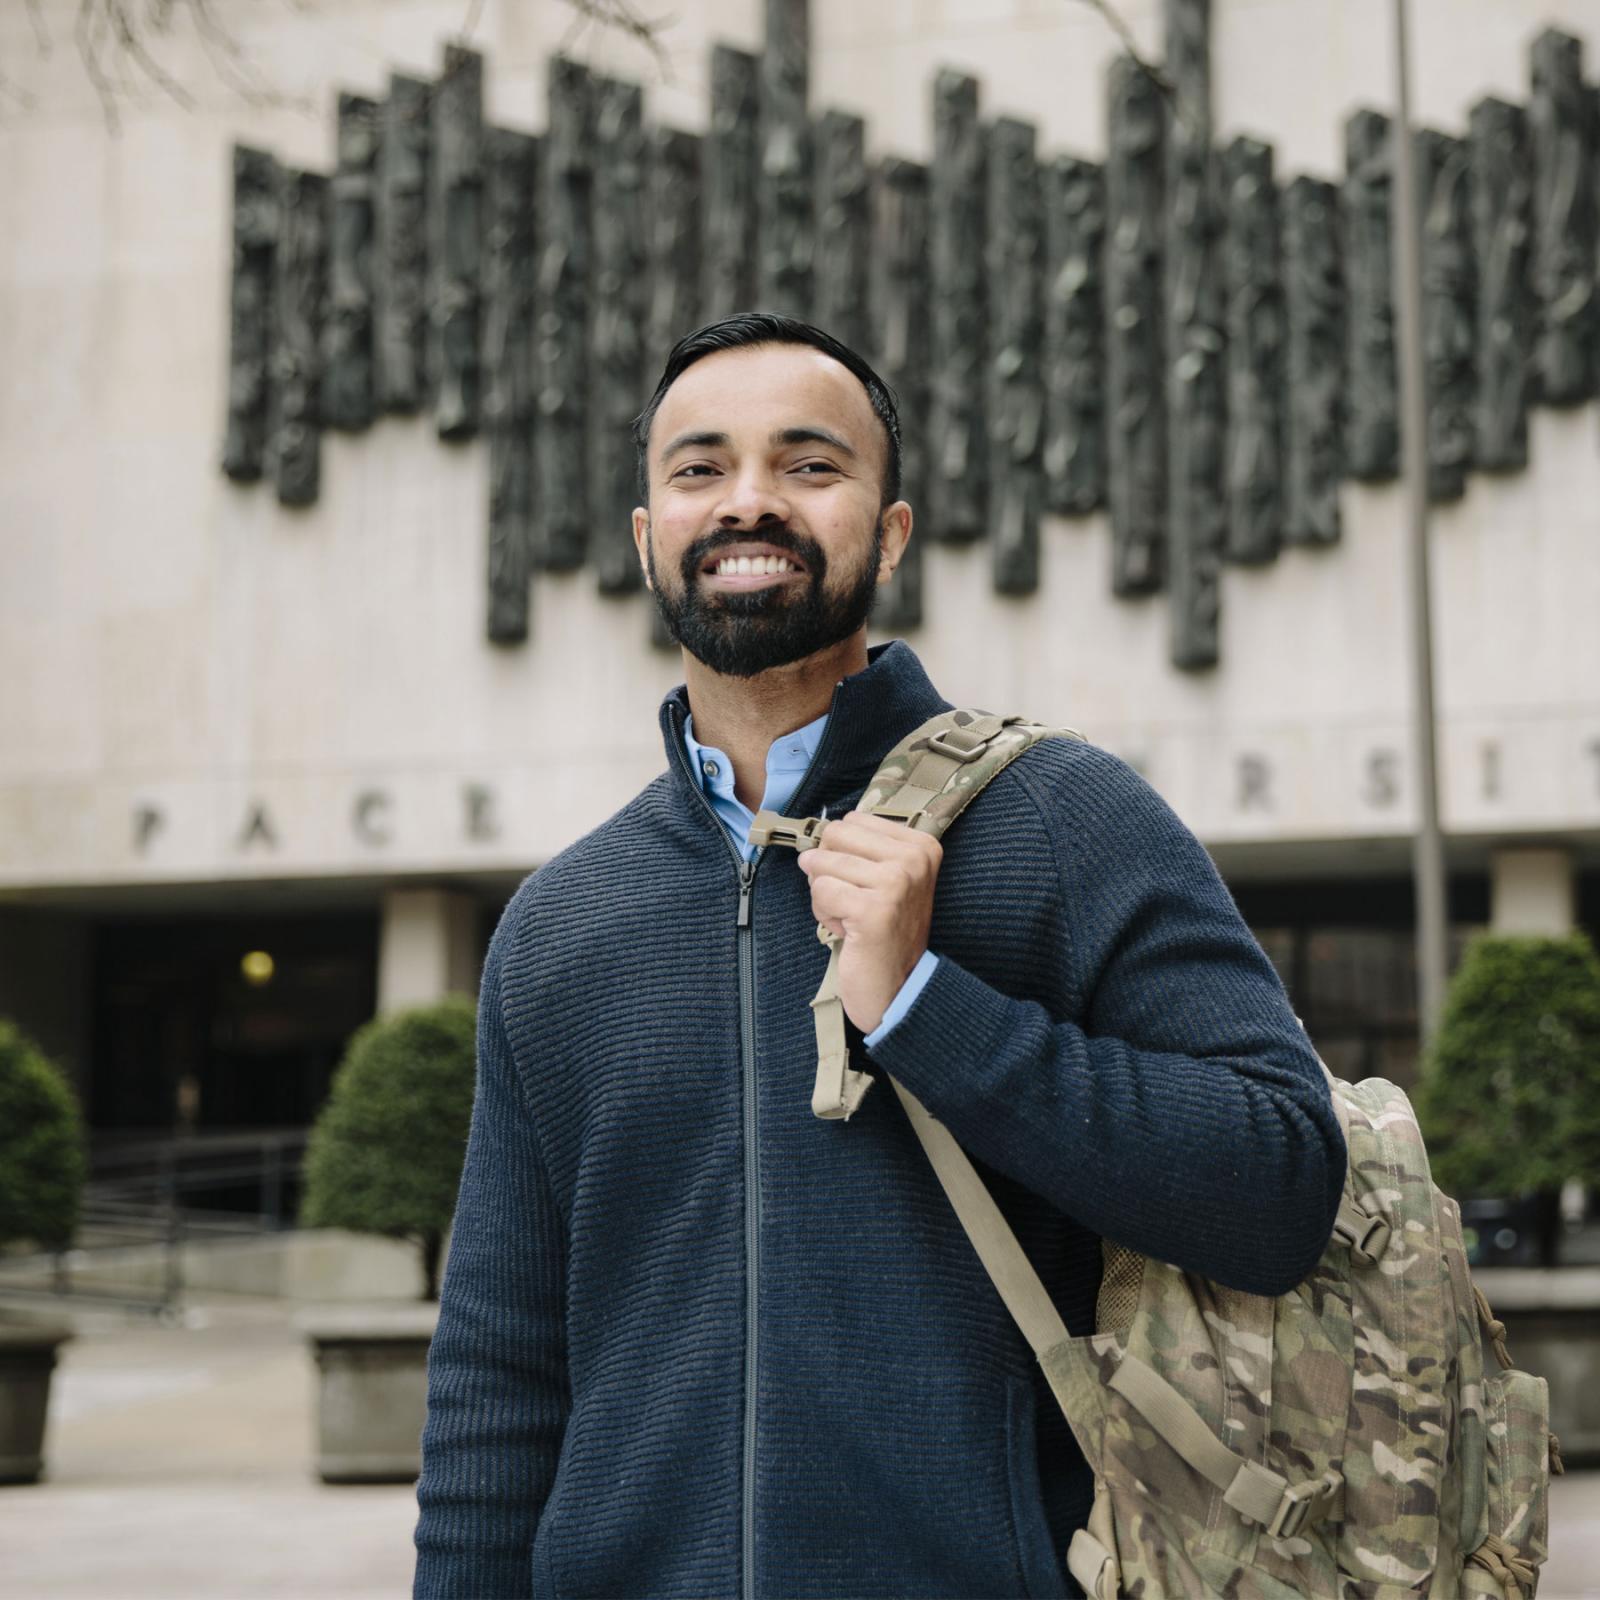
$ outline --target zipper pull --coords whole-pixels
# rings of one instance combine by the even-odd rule
[[[740,886],[736,927],[741,929],[751,927],[751,899],[753,883],[754,862],[745,861],[740,868]]]

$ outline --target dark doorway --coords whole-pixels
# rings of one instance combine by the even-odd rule
[[[93,965],[94,1016],[89,1121],[95,1131],[231,1130],[306,1127],[321,1105],[348,1038],[375,1010],[379,922],[376,912],[296,916],[171,917],[103,922],[95,930]]]

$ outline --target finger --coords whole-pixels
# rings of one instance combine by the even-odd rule
[[[818,921],[830,926],[834,932],[845,933],[847,924],[856,923],[872,900],[867,890],[837,878],[825,877],[812,882],[812,910]]]
[[[824,829],[821,848],[844,851],[863,858],[882,861],[939,859],[939,843],[929,835],[916,833],[899,824],[864,813],[851,813],[844,817],[831,820]]]
[[[813,882],[831,876],[852,884],[875,889],[890,889],[910,883],[907,868],[894,861],[883,861],[853,855],[843,851],[819,848],[806,852],[799,858],[802,869]]]

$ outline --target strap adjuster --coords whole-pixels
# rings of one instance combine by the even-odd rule
[[[1282,1494],[1276,1512],[1265,1528],[1269,1536],[1280,1539],[1297,1537],[1314,1515],[1320,1516],[1343,1483],[1341,1475],[1331,1469],[1321,1477],[1291,1485]]]
[[[929,737],[927,749],[964,764],[973,761],[983,754],[990,741],[990,736],[975,736],[967,729],[956,727],[943,730]]]
[[[794,819],[764,808],[757,813],[750,826],[749,841],[753,846],[786,846],[800,852],[817,847],[821,842],[821,834],[827,819],[812,817]]]

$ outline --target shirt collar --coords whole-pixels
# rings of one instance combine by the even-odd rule
[[[809,767],[819,745],[829,716],[825,713],[811,722],[774,740],[768,750],[764,767],[768,775],[802,773]],[[726,772],[731,792],[731,766],[725,753],[718,749],[700,744],[693,736],[692,714],[686,714],[683,732],[683,741],[689,755],[692,769],[705,785],[705,759],[709,757],[720,768],[718,778]]]

